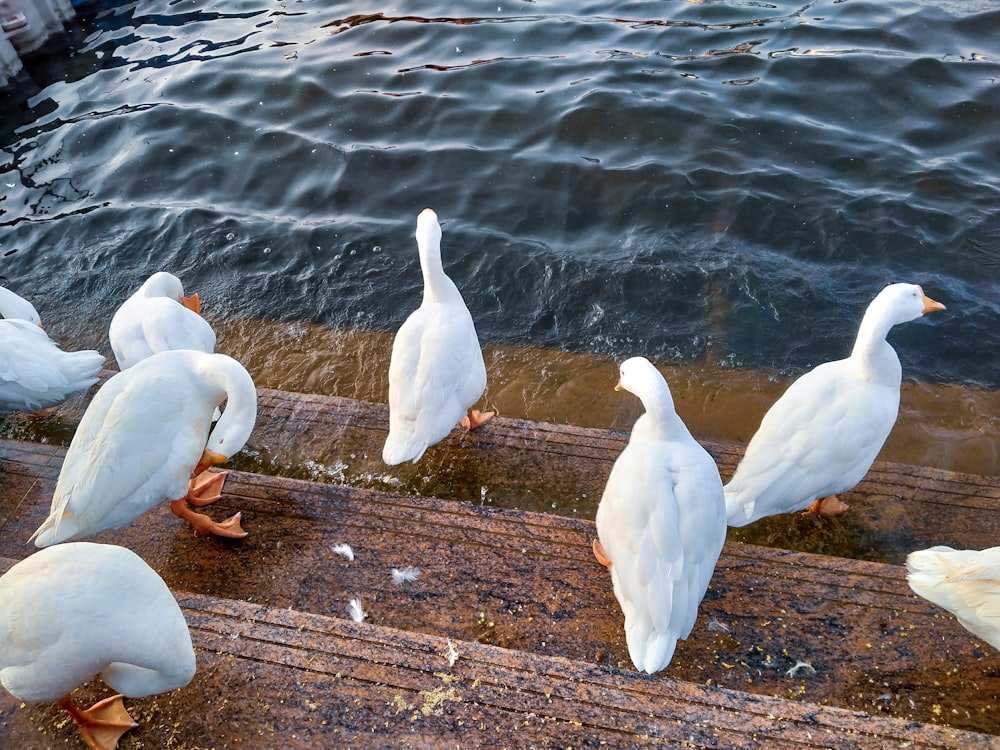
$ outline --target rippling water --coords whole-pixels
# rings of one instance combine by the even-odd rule
[[[108,353],[106,326],[116,305],[152,270],[171,269],[202,295],[208,317],[317,323],[326,327],[393,331],[419,302],[420,277],[412,234],[418,210],[432,205],[443,221],[445,266],[466,295],[484,343],[574,350],[617,359],[640,353],[664,362],[791,373],[846,354],[867,301],[888,281],[916,281],[949,312],[900,327],[892,334],[907,376],[928,381],[1000,387],[1000,36],[1000,9],[988,1],[912,2],[509,2],[421,3],[402,7],[323,0],[101,0],[28,68],[31,78],[8,89],[0,103],[0,272],[8,285],[33,299],[53,332]]]

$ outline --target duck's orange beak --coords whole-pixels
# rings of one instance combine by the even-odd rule
[[[923,302],[924,306],[922,312],[924,314],[935,311],[945,310],[946,306],[926,296],[923,292],[922,288],[918,286],[923,296]]]
[[[181,304],[188,309],[200,315],[200,300],[199,295],[196,293],[189,296],[182,296],[180,299]]]
[[[621,383],[621,382],[620,378],[616,383],[616,384],[614,388],[615,391],[619,391],[623,390],[623,387]]]
[[[193,476],[196,476],[214,465],[223,463],[227,461],[227,457],[212,451],[206,448],[200,460],[193,471]]]

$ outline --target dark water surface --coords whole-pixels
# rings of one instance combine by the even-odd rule
[[[864,306],[886,282],[914,280],[949,311],[900,327],[892,334],[907,377],[932,384],[1000,389],[1000,7],[993,0],[789,2],[424,2],[402,6],[310,0],[101,0],[43,56],[29,62],[29,75],[0,99],[0,274],[8,285],[36,302],[52,336],[109,353],[106,330],[113,310],[152,270],[170,269],[202,296],[206,316],[217,321],[262,320],[289,329],[302,324],[381,335],[393,331],[419,302],[420,277],[412,234],[418,210],[434,206],[443,222],[445,266],[465,295],[486,345],[585,352],[611,362],[640,353],[663,363],[701,367],[724,385],[727,371],[785,377],[848,352]],[[384,384],[383,360],[359,361],[352,379]],[[262,358],[276,369],[254,375],[281,387],[281,343]],[[573,420],[580,404],[546,405],[546,418]],[[987,439],[996,442],[995,415],[982,415]],[[544,369],[532,353],[523,366]]]

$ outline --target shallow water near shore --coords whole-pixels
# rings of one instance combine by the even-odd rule
[[[252,320],[216,322],[220,342],[251,368],[260,386],[302,392],[342,396],[381,404],[387,400],[387,374],[393,334],[355,329],[328,329],[300,324],[275,326]],[[504,416],[556,423],[628,431],[641,412],[641,404],[631,395],[614,391],[618,362],[608,357],[549,349],[487,345],[484,350],[490,381],[481,405]],[[978,474],[995,474],[998,467],[1000,391],[950,385],[905,382],[902,391],[900,417],[880,459]],[[695,436],[704,440],[745,443],[756,430],[765,411],[785,390],[792,379],[770,373],[708,364],[680,365],[656,362],[669,384],[679,413]]]
[[[259,387],[352,398],[375,403],[387,402],[387,374],[393,336],[392,332],[331,328],[305,323],[280,323],[257,319],[212,320],[218,336],[217,350],[234,356],[246,365]],[[618,361],[606,356],[537,347],[518,347],[487,344],[483,349],[490,381],[479,407],[494,410],[502,416],[627,432],[642,411],[640,402],[628,393],[614,392]],[[983,475],[996,474],[1000,459],[1000,392],[976,387],[903,381],[899,419],[879,459]],[[669,383],[679,413],[695,437],[708,441],[746,443],[756,430],[764,413],[790,384],[792,377],[718,364],[679,365],[659,360],[656,364]],[[66,443],[71,435],[44,431],[44,420],[36,423],[39,439]],[[111,368],[115,365],[109,348],[97,335],[89,345],[107,354]],[[64,340],[78,342],[89,338],[82,327]]]
[[[479,463],[490,460],[489,453],[460,460],[426,457],[420,463],[389,467],[380,462],[380,446],[351,437],[343,442],[268,429],[226,464],[231,468],[390,492],[434,496],[493,506],[591,519],[595,515],[603,480],[601,476],[560,480],[528,474],[498,478]],[[357,399],[373,403],[385,403],[391,333],[245,319],[213,322],[219,334],[219,349],[245,361],[260,387]],[[631,394],[613,391],[618,369],[612,358],[547,349],[486,345],[485,354],[490,380],[482,405],[508,417],[628,432],[642,408]],[[998,442],[997,415],[1000,392],[974,388],[906,382],[902,389],[900,418],[880,457],[884,460],[976,474],[996,474]],[[906,505],[888,496],[875,513],[857,508],[838,518],[818,521],[793,514],[769,519],[729,532],[731,540],[901,565],[914,546],[913,532]],[[678,410],[696,437],[709,443],[744,443],[755,431],[762,415],[789,383],[786,377],[716,365],[677,365],[657,363],[671,385]],[[0,416],[0,436],[65,445],[72,439],[74,420],[58,418],[40,419],[16,415]],[[445,442],[461,442],[457,433]]]

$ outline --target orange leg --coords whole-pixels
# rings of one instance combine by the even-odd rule
[[[605,567],[610,569],[611,566],[611,562],[604,551],[599,539],[594,539],[592,545],[593,552],[598,562]]]
[[[114,750],[123,734],[138,725],[127,712],[123,704],[122,695],[116,695],[98,702],[88,709],[82,710],[76,707],[69,694],[57,703],[66,710],[77,725],[86,744],[93,750]]]
[[[823,517],[831,517],[839,515],[848,510],[850,506],[842,501],[835,494],[817,499],[806,508],[802,513],[809,514],[814,514]]]
[[[196,536],[210,534],[230,538],[245,538],[248,534],[240,526],[241,513],[237,513],[225,521],[220,523],[214,521],[207,515],[195,512],[189,507],[185,498],[170,502],[170,509],[176,515],[192,524]]]
[[[221,491],[227,476],[227,472],[213,472],[205,470],[190,479],[188,493],[185,499],[194,506],[201,507],[216,502],[221,498]]]
[[[493,411],[483,412],[469,408],[467,411],[467,416],[460,419],[460,424],[468,431],[474,430],[488,422],[496,414]]]

